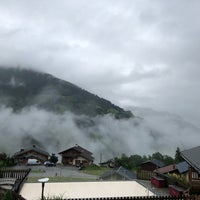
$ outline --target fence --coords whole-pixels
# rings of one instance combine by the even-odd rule
[[[21,188],[23,183],[27,177],[31,170],[32,169],[16,170],[3,169],[1,170],[0,171],[0,178],[7,179],[16,179],[16,180],[13,186],[13,191],[17,192],[17,193],[19,192]]]
[[[190,196],[178,196],[180,197],[176,196],[146,196],[130,197],[110,197],[94,198],[87,198],[83,199],[85,198],[75,199],[67,199],[70,200],[200,200],[200,196],[198,195],[192,195]]]
[[[156,175],[156,173],[155,172],[142,170],[138,170],[137,173],[137,177],[138,179],[147,180],[151,180],[151,177]]]
[[[18,170],[13,170],[3,169],[1,170],[0,171],[0,177],[3,178],[14,178],[18,180],[20,180],[24,178],[24,176],[28,175],[26,174],[30,172],[30,169]]]

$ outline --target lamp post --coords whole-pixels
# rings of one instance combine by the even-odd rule
[[[49,178],[42,178],[37,180],[41,183],[42,183],[42,190],[41,199],[44,200],[44,189],[45,183],[49,181]]]

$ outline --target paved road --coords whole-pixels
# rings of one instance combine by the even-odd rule
[[[76,178],[90,179],[94,180],[98,179],[98,176],[93,175],[89,175],[84,173],[80,170],[78,170],[78,168],[70,166],[58,167],[57,166],[55,167],[35,166],[16,166],[12,168],[15,169],[20,169],[31,168],[31,173],[30,171],[29,177],[53,177],[60,176],[58,177]]]

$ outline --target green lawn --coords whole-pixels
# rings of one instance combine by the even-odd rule
[[[111,171],[112,169],[105,167],[93,166],[89,166],[85,168],[81,171],[84,173],[91,175],[95,175],[99,176],[108,171]]]
[[[95,165],[93,166],[89,166],[80,171],[80,172],[90,175],[94,175],[99,176],[106,172],[106,171],[110,171],[111,170],[110,168],[95,166]],[[62,182],[79,181],[94,181],[94,177],[93,179],[87,178],[78,178],[66,177],[62,177],[59,176],[55,177],[49,177],[49,182]],[[28,177],[27,181],[25,182],[31,183],[38,182],[39,177]],[[35,170],[31,172],[37,173],[41,173],[43,172],[39,170]]]
[[[47,171],[40,169],[35,169],[30,171],[32,172],[30,173],[45,173]]]

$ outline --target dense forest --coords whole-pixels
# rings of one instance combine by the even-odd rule
[[[25,107],[34,106],[51,111],[58,113],[62,113],[66,111],[72,112],[76,114],[82,114],[92,116],[110,114],[114,115],[117,119],[134,117],[130,111],[126,111],[123,109],[113,104],[109,101],[99,97],[98,96],[86,91],[75,85],[66,81],[64,81],[54,77],[51,75],[30,70],[23,69],[19,68],[6,68],[0,67],[0,103],[7,107],[11,107],[15,112],[19,111]]]

